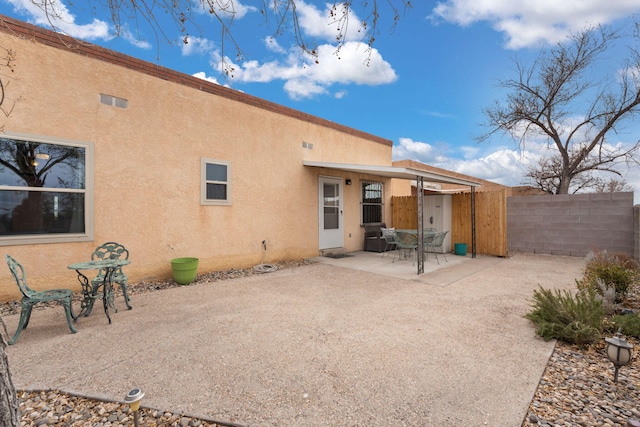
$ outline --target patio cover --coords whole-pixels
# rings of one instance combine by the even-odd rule
[[[423,181],[439,183],[446,183],[462,185],[473,187],[480,186],[481,182],[472,181],[414,168],[402,167],[349,164],[327,162],[307,161],[303,161],[304,166],[325,168],[364,174],[368,174],[392,178],[415,180],[423,177]]]
[[[472,233],[472,255],[475,259],[476,254],[475,245],[476,238],[475,233],[475,187],[482,184],[478,182],[454,177],[443,174],[407,167],[382,166],[310,161],[303,161],[304,166],[324,168],[363,174],[367,174],[384,177],[402,179],[415,180],[417,185],[417,194],[423,194],[424,182],[446,183],[471,186],[471,211]],[[418,275],[424,273],[424,255],[422,251],[422,227],[418,227],[418,261],[417,263]],[[423,208],[422,199],[418,198],[418,204],[417,208],[418,216],[418,224],[423,224]]]

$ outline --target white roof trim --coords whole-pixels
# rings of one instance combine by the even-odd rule
[[[445,183],[472,186],[479,186],[482,184],[475,181],[467,180],[446,175],[413,168],[388,166],[362,165],[325,162],[307,161],[303,161],[304,166],[332,169],[356,173],[367,174],[392,178],[415,180],[417,177],[421,177],[425,180],[431,182]]]

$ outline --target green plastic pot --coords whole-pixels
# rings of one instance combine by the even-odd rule
[[[178,258],[171,260],[172,269],[173,273],[173,277],[176,283],[184,285],[192,283],[196,277],[199,259],[190,257],[183,258]]]
[[[467,250],[467,244],[463,243],[455,243],[454,246],[454,254],[457,255],[462,256],[466,256]]]

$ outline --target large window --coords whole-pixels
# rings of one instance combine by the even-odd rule
[[[383,222],[383,184],[379,182],[362,180],[361,182],[362,196],[362,223],[365,224]]]
[[[48,138],[6,133],[0,137],[0,245],[93,240],[93,215],[91,211],[93,203],[93,181],[88,171],[92,168],[93,156],[93,148],[91,144],[52,140]]]
[[[201,204],[206,205],[231,205],[231,187],[230,183],[231,171],[230,163],[226,162],[203,158],[201,161]]]

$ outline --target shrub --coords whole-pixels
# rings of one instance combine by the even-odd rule
[[[590,289],[602,295],[602,287],[598,282],[602,282],[607,286],[614,287],[616,297],[614,302],[620,302],[625,298],[631,287],[639,277],[640,268],[635,260],[624,254],[610,255],[605,251],[592,252],[587,255],[587,262],[582,280],[577,281],[578,289],[583,290]]]
[[[533,292],[532,311],[525,316],[536,325],[536,333],[545,340],[556,339],[574,344],[583,345],[593,343],[601,338],[606,313],[601,300],[593,289],[588,289],[578,292],[575,296],[569,291],[552,290],[541,288]]]
[[[612,317],[608,322],[611,324],[610,328],[606,328],[611,332],[616,332],[619,330],[624,335],[640,338],[640,316],[637,314],[620,314]]]
[[[616,304],[617,296],[614,286],[609,286],[601,279],[597,277],[596,281],[599,291],[597,296],[602,302],[604,310],[607,314],[611,314],[620,308],[620,304]]]

